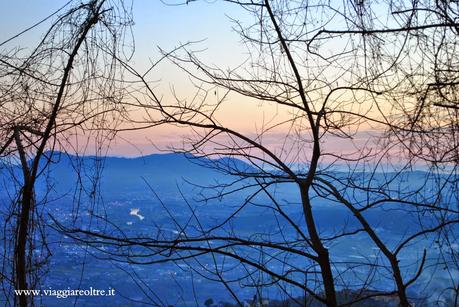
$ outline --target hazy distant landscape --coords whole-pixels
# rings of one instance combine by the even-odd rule
[[[46,191],[45,186],[52,187],[47,196],[49,202],[42,214],[49,215],[67,227],[103,232],[117,227],[129,235],[152,235],[159,231],[168,236],[178,236],[178,231],[173,219],[184,224],[192,213],[183,198],[184,194],[205,228],[217,225],[228,217],[240,204],[250,191],[235,193],[222,200],[202,201],[206,191],[199,187],[216,183],[231,182],[234,178],[210,168],[216,163],[203,158],[197,159],[189,155],[177,154],[161,154],[135,158],[116,158],[76,157],[54,152],[47,182],[40,181],[37,191]],[[111,247],[102,245],[99,251],[82,244],[51,228],[54,224],[50,219],[46,230],[50,237],[49,247],[53,256],[50,263],[51,270],[43,282],[46,287],[58,289],[65,285],[70,288],[114,288],[119,295],[113,298],[101,297],[94,298],[78,297],[78,302],[90,306],[109,303],[122,306],[133,302],[152,304],[152,298],[163,305],[194,305],[196,300],[201,303],[210,297],[216,302],[223,301],[232,302],[232,298],[222,285],[205,279],[192,270],[194,261],[145,265],[137,265],[103,260],[111,257],[102,251]],[[288,227],[278,221],[278,217],[271,209],[250,205],[235,216],[231,225],[241,237],[249,237],[254,234],[270,234],[271,241],[286,239],[275,232],[281,227]],[[398,204],[390,208],[371,211],[366,217],[382,237],[392,244],[396,244],[399,237],[417,227],[416,218],[398,209]],[[341,228],[351,231],[358,228],[358,223],[346,209],[332,203],[322,202],[315,206],[315,216],[321,233],[331,235]],[[378,257],[378,249],[374,247],[366,234],[362,233],[349,239],[343,238],[329,247],[337,262],[361,261]],[[436,294],[437,287],[445,282],[443,272],[426,270],[410,291],[410,295],[425,300]],[[292,185],[282,185],[276,192],[281,199],[289,216],[300,224],[304,218]],[[435,244],[432,239],[421,238],[404,251],[400,259],[409,263],[418,258],[424,248],[428,248],[430,261],[435,261],[439,255],[436,251],[441,247]],[[87,192],[91,187],[91,180],[98,165],[100,166],[99,198],[95,203],[90,199]],[[263,292],[265,298],[280,300],[289,298],[277,289],[267,286]],[[424,181],[425,172],[406,172],[405,179],[411,184]],[[250,287],[243,287],[236,290],[241,299],[251,300],[257,290]],[[80,188],[86,191],[78,208],[74,206],[75,196]],[[47,297],[42,299],[45,305],[58,306],[60,299]],[[351,275],[347,277],[351,285],[354,278],[364,278],[369,273],[362,268],[360,277]],[[229,274],[235,278],[245,273],[239,268]],[[213,266],[212,258],[207,257],[201,265]],[[243,161],[234,160],[234,165],[249,168]],[[84,174],[79,180],[75,172],[75,165],[80,165],[79,173]],[[383,282],[377,286],[383,290],[391,290]],[[3,176],[2,185],[8,189],[8,180]],[[269,202],[266,197],[259,197],[258,203]],[[301,266],[301,262],[291,259],[290,263]],[[294,290],[293,295],[298,297],[304,294]],[[291,239],[298,235],[292,230]],[[203,269],[193,267],[205,275]],[[37,192],[37,198],[45,196]],[[273,266],[282,265],[273,261]],[[425,297],[426,290],[430,296]]]

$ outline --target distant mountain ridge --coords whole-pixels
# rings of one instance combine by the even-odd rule
[[[211,159],[203,157],[197,157],[187,153],[176,153],[154,154],[132,158],[120,157],[77,156],[61,152],[47,152],[41,162],[42,168],[50,160],[49,169],[37,182],[37,191],[44,190],[46,185],[51,181],[54,191],[59,194],[70,192],[77,184],[88,185],[94,184],[98,180],[103,194],[114,194],[143,191],[147,188],[146,181],[162,191],[177,193],[177,186],[183,186],[186,181],[204,185],[233,180],[224,170],[235,171],[233,170],[245,171],[254,170],[251,166],[241,160],[233,158]],[[8,173],[0,170],[0,176],[7,185],[10,181]],[[20,167],[18,166],[12,169],[18,179],[22,178]],[[44,179],[48,173],[50,178]]]
[[[252,173],[260,170],[239,159],[232,157],[224,157],[217,159],[212,159],[205,157],[197,157],[187,153],[174,153],[154,154],[137,157],[121,157],[107,156],[103,157],[91,156],[78,156],[60,152],[44,153],[51,162],[48,173],[55,191],[60,194],[72,191],[77,184],[86,185],[100,184],[101,191],[108,195],[127,193],[131,194],[143,191],[148,187],[147,182],[161,191],[176,194],[178,187],[184,188],[187,182],[202,186],[226,183],[238,179],[230,173],[244,172]],[[419,170],[405,171],[405,177],[410,178],[411,182],[422,181],[427,173]],[[47,183],[44,176],[37,182],[37,190],[44,189]],[[3,178],[4,184],[9,185],[8,173],[0,169],[0,178]],[[348,173],[342,170],[337,170],[331,173],[337,177],[341,177],[345,179]],[[356,172],[353,176],[364,181],[367,175],[363,173]],[[22,178],[19,165],[15,171],[17,178]],[[42,167],[49,160],[42,158],[41,163]],[[291,185],[286,189],[292,189]]]

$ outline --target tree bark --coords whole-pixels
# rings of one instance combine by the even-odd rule
[[[313,215],[307,188],[306,184],[300,184],[300,189],[302,202],[306,225],[311,239],[312,247],[317,254],[318,258],[318,262],[321,270],[321,275],[325,293],[325,298],[327,306],[330,307],[337,306],[336,292],[334,284],[334,280],[330,262],[328,249],[323,245],[318,234]]]
[[[19,290],[28,290],[27,277],[26,253],[30,214],[32,210],[34,198],[33,195],[33,190],[29,183],[26,183],[23,188],[20,213],[18,222],[19,226],[17,236],[16,253],[16,279],[17,283],[16,288]],[[28,307],[28,297],[23,292],[19,297],[19,305],[22,307]]]

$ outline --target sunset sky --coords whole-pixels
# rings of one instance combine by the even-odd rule
[[[133,7],[134,25],[132,29],[135,42],[135,55],[133,63],[139,71],[146,69],[150,60],[154,61],[159,57],[158,46],[165,50],[170,50],[182,43],[193,41],[203,41],[196,45],[196,49],[202,49],[201,56],[208,64],[217,64],[221,67],[233,67],[243,61],[245,50],[240,41],[238,35],[231,30],[232,24],[227,15],[239,18],[243,17],[244,12],[235,6],[226,4],[216,1],[204,1],[186,5],[166,5],[158,1],[135,1]],[[42,20],[66,4],[68,1],[21,1],[0,1],[0,11],[4,12],[0,22],[0,43]],[[171,86],[183,97],[194,94],[194,89],[186,85],[187,77],[172,65],[165,63],[155,70],[152,79],[161,80],[161,88],[167,96]],[[151,141],[163,145],[171,141],[171,134],[176,131],[167,126],[148,131],[131,133],[122,135],[133,143],[147,152],[156,150],[151,147]],[[36,28],[18,37],[1,47],[6,48],[18,47],[33,48],[53,21],[52,17]],[[239,112],[236,101],[233,106],[225,109],[229,119],[237,116],[238,126],[248,129],[254,128],[249,122],[260,110],[255,106],[245,106],[244,112]],[[114,154],[139,155],[138,151],[129,144],[120,140],[113,151]]]
[[[238,6],[226,4],[219,1],[200,1],[186,5],[166,5],[158,1],[134,1],[133,10],[134,25],[132,29],[135,42],[135,54],[132,64],[140,71],[145,70],[150,62],[159,59],[158,46],[165,50],[170,50],[182,43],[193,41],[201,41],[193,46],[193,50],[203,50],[199,53],[202,60],[209,65],[214,65],[224,69],[234,67],[242,63],[247,57],[247,51],[240,38],[232,29],[234,25],[228,17],[251,21],[251,17]],[[223,124],[233,127],[245,133],[255,135],[263,123],[273,119],[280,120],[287,118],[292,115],[287,111],[274,105],[264,105],[233,94],[223,106],[219,118]],[[66,4],[68,1],[21,1],[0,1],[0,10],[4,13],[0,23],[0,43],[42,20]],[[113,144],[108,154],[134,156],[158,152],[155,146],[164,147],[181,143],[181,136],[186,135],[189,131],[168,126],[162,126],[147,130],[122,133]],[[170,63],[164,63],[155,69],[149,78],[159,80],[157,90],[166,98],[170,97],[172,87],[181,99],[189,99],[195,92],[186,75]],[[9,48],[18,47],[33,48],[54,19],[52,17],[41,25],[5,44],[1,48]],[[275,147],[283,143],[283,134],[287,128],[283,127],[273,131],[271,135],[266,137],[266,142]],[[354,149],[352,144],[331,142],[329,147],[350,152]],[[364,133],[356,137],[356,142],[365,143]],[[128,36],[127,43],[131,42]]]

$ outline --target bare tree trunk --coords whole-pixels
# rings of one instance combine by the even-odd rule
[[[405,307],[409,307],[410,305],[406,294],[406,290],[405,285],[403,281],[398,263],[396,256],[391,256],[390,261],[393,272],[394,279],[397,287],[397,291],[400,302],[399,301],[400,306]]]
[[[18,218],[18,228],[16,249],[15,253],[16,269],[16,278],[17,284],[16,288],[20,290],[24,290],[28,289],[27,280],[27,276],[26,253],[30,214],[32,212],[33,202],[33,190],[29,183],[26,183],[23,190],[22,195],[20,214]],[[28,301],[27,296],[23,292],[19,297],[19,305],[22,307],[28,307]]]
[[[22,168],[24,184],[22,189],[20,205],[17,223],[16,233],[17,235],[14,253],[15,269],[15,287],[19,290],[28,290],[27,279],[27,274],[26,253],[30,211],[31,213],[33,198],[33,182],[31,179],[30,172],[24,148],[20,136],[19,128],[18,130],[17,126],[14,130],[14,136],[18,150]],[[19,295],[19,305],[22,307],[27,307],[28,303],[28,299],[24,292]]]
[[[325,297],[327,306],[337,306],[336,293],[334,282],[333,274],[331,268],[328,250],[323,245],[317,232],[317,230],[312,212],[312,208],[310,202],[307,188],[305,184],[300,184],[300,188],[303,210],[308,231],[311,238],[312,247],[317,254],[319,266],[320,266],[322,279],[325,292]]]

